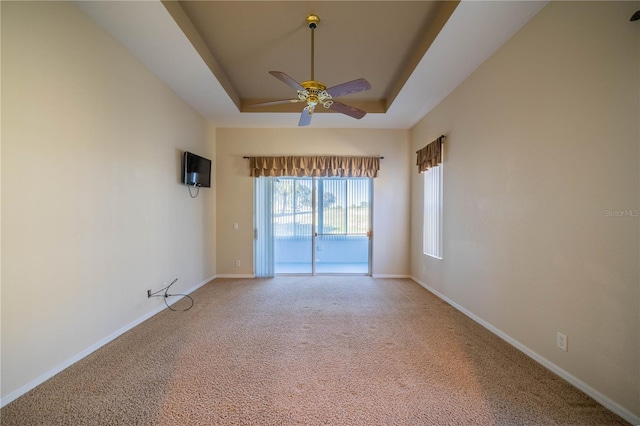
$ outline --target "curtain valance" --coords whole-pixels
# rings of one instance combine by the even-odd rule
[[[435,167],[442,162],[442,142],[445,136],[440,136],[440,137],[426,146],[420,150],[416,151],[417,157],[416,165],[418,166],[418,172],[422,173],[433,167]]]
[[[331,156],[290,156],[262,157],[248,157],[250,161],[250,175],[254,177],[267,176],[325,177],[366,177],[373,178],[377,177],[380,163],[380,157],[353,157]]]

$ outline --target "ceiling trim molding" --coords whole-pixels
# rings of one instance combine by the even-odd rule
[[[410,48],[411,55],[398,75],[392,79],[394,83],[384,97],[386,100],[386,107],[385,112],[391,106],[420,62],[460,3],[460,0],[441,2],[436,16],[425,25],[423,35],[415,47]]]
[[[212,54],[204,41],[184,11],[179,1],[171,0],[173,1],[162,0],[163,5],[198,53],[238,109],[241,110],[241,101],[240,97],[227,76],[218,62]]]

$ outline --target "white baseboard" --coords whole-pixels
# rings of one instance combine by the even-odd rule
[[[109,335],[77,354],[68,359],[59,365],[42,374],[4,397],[0,401],[0,408],[3,407],[54,376],[92,353],[131,329],[157,314],[167,307],[163,304],[158,306],[148,313],[128,324]],[[206,279],[185,292],[184,294],[189,294],[217,277],[213,276]],[[175,303],[183,297],[174,299],[171,304]]]
[[[253,274],[219,274],[218,273],[217,278],[255,278],[255,275]]]
[[[453,307],[484,327],[540,364],[576,387],[594,399],[608,409],[634,425],[640,425],[640,417],[630,411],[601,393],[581,380],[556,365],[529,348],[463,307],[421,281],[414,277],[409,277],[414,281]]]
[[[394,278],[401,279],[406,278],[410,279],[413,278],[409,275],[403,274],[372,274],[372,278],[377,278],[381,279],[388,278]]]

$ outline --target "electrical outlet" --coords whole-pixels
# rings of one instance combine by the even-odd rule
[[[150,298],[151,296],[151,289],[147,290],[147,297]]]
[[[240,260],[236,260],[235,262],[235,266],[238,267],[242,266],[241,265],[241,264]]]
[[[568,351],[568,340],[567,336],[559,332],[557,332],[557,339],[556,344],[557,342],[557,347],[563,350],[564,351]]]

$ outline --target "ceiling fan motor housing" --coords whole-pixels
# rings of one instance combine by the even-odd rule
[[[320,102],[325,108],[329,108],[333,104],[332,97],[326,90],[326,87],[323,83],[313,80],[301,82],[300,84],[306,90],[298,90],[298,98],[306,102],[308,106],[313,108]]]

